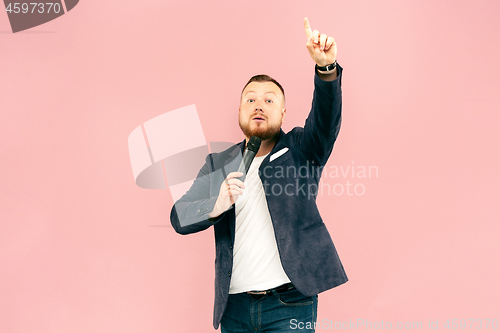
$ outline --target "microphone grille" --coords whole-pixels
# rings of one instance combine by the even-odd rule
[[[249,140],[247,144],[247,149],[257,153],[260,147],[261,143],[261,139],[255,136],[252,136]]]

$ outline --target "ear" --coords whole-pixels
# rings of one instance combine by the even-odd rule
[[[286,110],[287,112],[286,108],[283,108],[282,111],[282,123],[284,123],[286,114]]]

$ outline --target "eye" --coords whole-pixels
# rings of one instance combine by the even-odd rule
[[[248,99],[248,102],[252,103],[253,101],[254,103],[254,99]]]
[[[269,103],[273,103],[273,100],[268,99],[267,102]]]

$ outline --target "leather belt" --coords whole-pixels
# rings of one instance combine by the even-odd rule
[[[282,285],[275,288],[270,289],[262,291],[247,291],[246,293],[252,296],[253,297],[259,297],[270,296],[281,293],[292,289],[296,289],[292,283],[287,283]]]

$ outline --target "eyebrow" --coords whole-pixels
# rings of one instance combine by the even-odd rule
[[[271,91],[267,91],[269,92],[265,92],[264,94],[268,94],[271,93],[275,95],[276,96],[277,96],[275,92]],[[257,93],[254,91],[248,91],[243,95],[247,95],[249,93]]]

